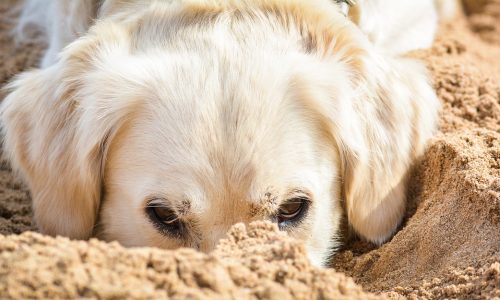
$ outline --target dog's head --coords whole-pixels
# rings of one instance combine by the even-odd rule
[[[331,6],[296,8],[293,0],[271,7],[264,1],[248,10],[235,4],[229,9],[223,5],[202,7],[187,4],[173,8],[166,4],[157,4],[128,16],[111,17],[96,24],[86,36],[71,44],[53,67],[27,72],[10,85],[11,92],[2,105],[4,148],[14,165],[26,179],[32,192],[36,222],[44,233],[86,238],[93,234],[131,246],[148,245],[169,248],[184,246],[210,250],[233,223],[265,219],[278,223],[279,227],[305,242],[310,258],[317,264],[323,264],[336,245],[343,208],[351,225],[361,236],[379,243],[392,234],[399,222],[404,208],[404,186],[408,168],[434,129],[437,103],[422,68],[417,64],[403,59],[391,60],[377,54],[361,34]]]

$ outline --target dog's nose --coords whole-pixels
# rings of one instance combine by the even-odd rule
[[[199,245],[199,250],[206,253],[210,252],[215,249],[215,248],[219,241],[220,240],[226,237],[226,233],[228,229],[229,228],[214,228],[208,232]]]

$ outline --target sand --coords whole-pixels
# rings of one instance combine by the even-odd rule
[[[416,164],[412,173],[406,217],[399,231],[390,241],[378,248],[352,237],[334,259],[330,269],[317,269],[308,264],[302,243],[289,238],[268,223],[256,223],[247,228],[242,225],[235,225],[213,253],[205,254],[189,249],[171,251],[149,248],[126,249],[117,244],[98,241],[73,241],[39,235],[32,221],[29,194],[4,161],[0,162],[0,284],[0,298],[164,298],[311,299],[405,299],[500,299],[500,0],[464,0],[465,13],[442,25],[437,40],[431,49],[416,51],[407,55],[422,59],[428,66],[437,92],[443,104],[439,133],[432,141],[422,160]],[[14,0],[0,2],[0,81],[2,85],[18,72],[35,65],[44,46],[41,41],[15,45],[8,34],[15,19]]]
[[[328,299],[377,299],[377,296],[365,293],[352,279],[331,269],[315,269],[308,262],[302,244],[285,236],[275,225],[267,223],[255,223],[247,229],[241,224],[232,228],[227,239],[222,242],[216,251],[208,255],[189,249],[170,251],[148,248],[126,249],[116,243],[105,243],[94,239],[88,242],[80,241],[71,241],[65,238],[52,238],[31,232],[0,238],[0,293],[3,298],[58,298],[69,299],[77,297],[115,299],[119,298],[152,299],[170,298],[183,299],[189,298],[238,299]]]

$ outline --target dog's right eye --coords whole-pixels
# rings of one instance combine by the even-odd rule
[[[160,205],[154,203],[150,203],[146,208],[146,212],[154,226],[160,231],[165,234],[169,235],[175,238],[181,238],[183,233],[183,229],[184,227],[182,222],[174,211],[168,207]]]
[[[309,206],[310,202],[307,198],[301,197],[297,197],[299,198],[294,198],[287,201],[281,205],[275,218],[280,228],[284,228],[295,225],[301,221],[306,213]]]

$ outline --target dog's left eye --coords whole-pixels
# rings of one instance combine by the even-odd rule
[[[172,236],[176,238],[180,238],[182,234],[183,225],[177,214],[171,209],[165,206],[155,205],[151,202],[146,208],[146,212],[150,219],[157,229],[168,235]]]
[[[177,215],[170,209],[166,207],[153,207],[151,208],[158,219],[163,223],[167,225],[172,225],[176,223],[179,219]]]
[[[301,220],[305,213],[308,207],[309,201],[303,198],[295,198],[291,199],[280,205],[277,216],[278,225],[281,227],[295,223]]]

